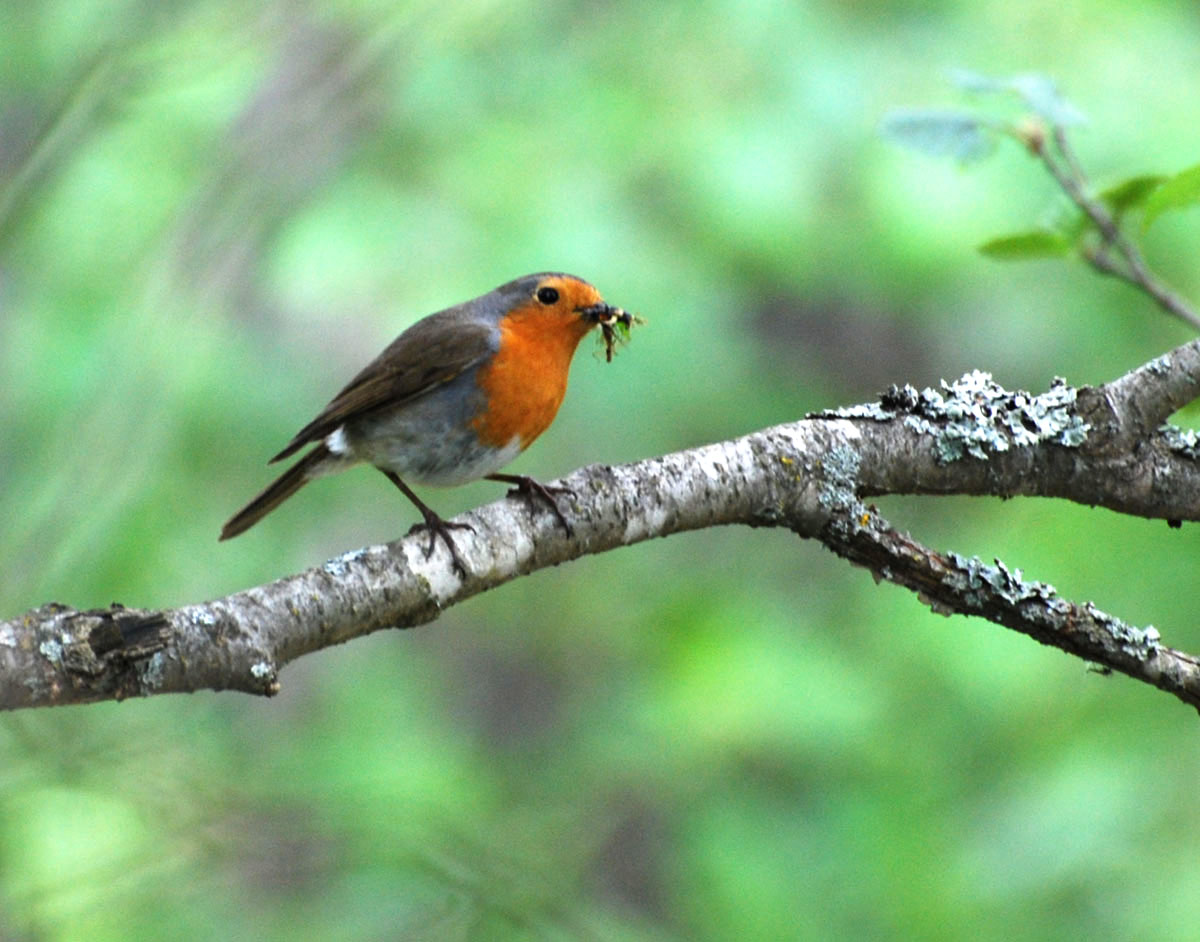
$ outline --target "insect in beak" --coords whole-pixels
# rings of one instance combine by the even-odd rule
[[[612,362],[616,345],[628,342],[632,326],[643,324],[643,320],[618,307],[601,303],[581,310],[580,314],[591,320],[600,327],[605,348],[606,362]]]

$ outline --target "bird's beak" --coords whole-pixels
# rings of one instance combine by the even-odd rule
[[[602,302],[591,306],[579,309],[580,315],[595,325],[611,325],[618,322],[631,323],[632,316],[620,308]]]

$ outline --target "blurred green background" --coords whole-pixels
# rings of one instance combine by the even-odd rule
[[[740,434],[819,408],[864,400],[893,381],[927,385],[978,366],[1009,386],[1102,382],[1190,337],[1128,288],[1066,264],[997,265],[973,252],[984,238],[1034,225],[1057,205],[1052,183],[1014,146],[967,172],[895,149],[875,134],[889,107],[956,102],[944,70],[1051,73],[1092,120],[1075,142],[1099,182],[1196,163],[1200,12],[1191,0],[660,3],[312,2],[4,2],[0,9],[0,615],[42,604],[168,606],[219,596],[404,533],[416,515],[381,476],[364,469],[313,485],[243,538],[217,545],[219,525],[272,477],[264,462],[368,359],[413,319],[533,270],[570,270],[650,321],[609,366],[585,343],[559,421],[513,468],[548,479],[586,463],[626,461]],[[17,940],[202,939],[1182,939],[1200,924],[1197,717],[1173,699],[978,620],[937,618],[912,597],[783,532],[728,530],[679,536],[542,572],[456,608],[425,629],[381,633],[289,666],[275,700],[206,694],[0,716],[0,938]],[[891,499],[882,510],[930,545],[1002,560],[1138,624],[1156,623],[1171,646],[1200,649],[1199,532],[1043,500]],[[1157,224],[1146,247],[1153,264],[1185,294],[1200,298],[1197,213]],[[496,484],[423,494],[447,516],[501,495]]]

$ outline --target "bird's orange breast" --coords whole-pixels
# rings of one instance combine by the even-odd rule
[[[525,306],[507,314],[499,323],[501,338],[497,354],[477,373],[477,383],[485,394],[486,407],[472,423],[481,441],[498,448],[507,446],[515,437],[523,450],[551,424],[565,396],[571,359],[580,341],[594,326],[574,312],[549,311],[532,306]]]

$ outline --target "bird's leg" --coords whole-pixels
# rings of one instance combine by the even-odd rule
[[[486,475],[486,479],[515,485],[514,491],[510,491],[510,496],[522,496],[526,501],[532,518],[533,512],[534,497],[541,498],[549,507],[563,527],[568,536],[573,536],[573,530],[558,506],[554,494],[571,494],[570,489],[565,487],[552,487],[542,484],[530,476],[497,473]]]
[[[457,548],[450,533],[451,529],[463,529],[475,532],[470,524],[449,522],[444,520],[421,500],[417,496],[394,472],[381,468],[382,473],[417,507],[424,519],[424,524],[416,524],[410,532],[423,528],[429,530],[429,540],[425,553],[427,560],[432,554],[436,538],[440,537],[446,546],[452,558],[454,567],[464,579],[468,574],[466,567],[458,553]]]

